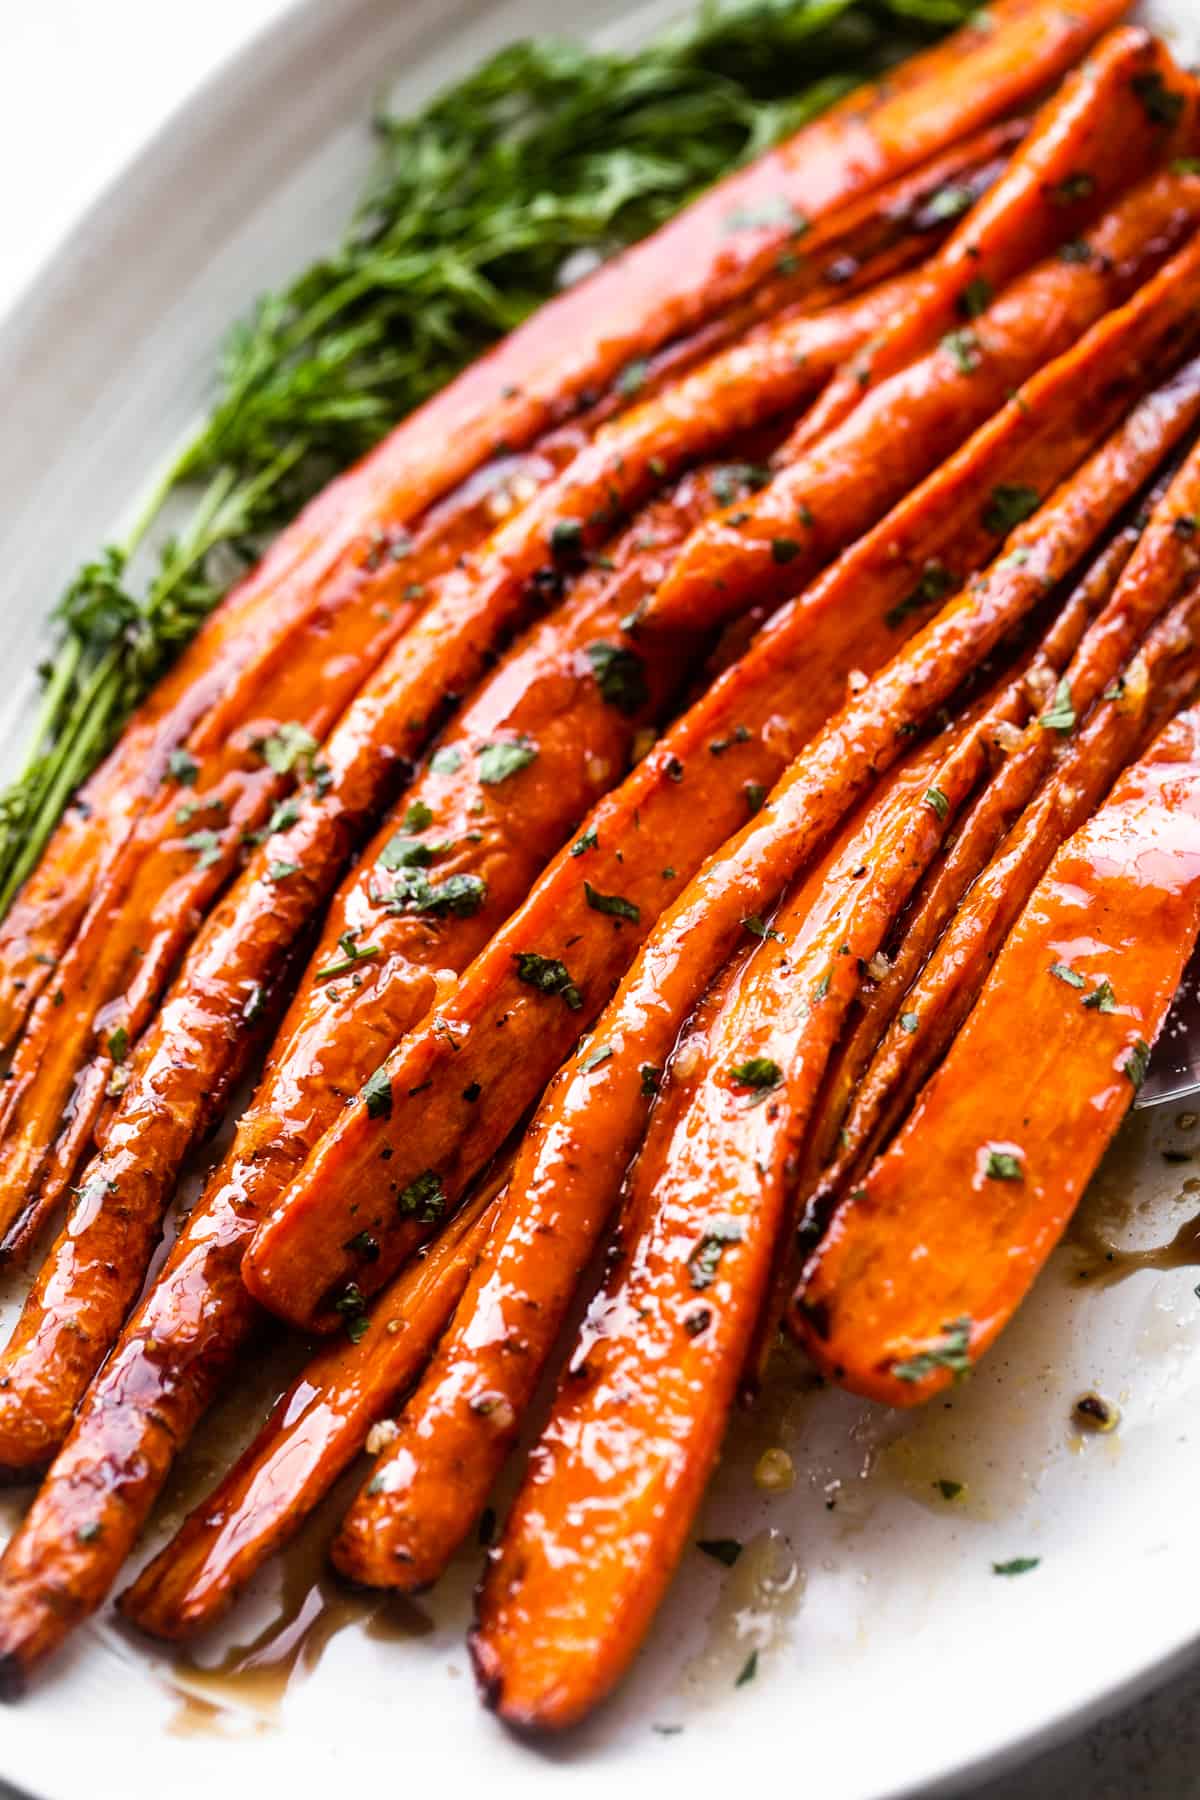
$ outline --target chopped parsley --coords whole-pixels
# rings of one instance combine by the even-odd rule
[[[963,1492],[963,1483],[951,1479],[939,1478],[934,1484],[944,1500],[953,1501]]]
[[[735,1681],[735,1687],[740,1688],[755,1679],[757,1673],[759,1652],[756,1648],[750,1654],[740,1671]]]
[[[642,1094],[647,1097],[652,1097],[657,1094],[662,1074],[662,1070],[652,1064],[641,1065],[639,1072],[641,1089]]]
[[[222,840],[219,833],[211,829],[202,829],[191,833],[183,839],[184,847],[197,856],[198,865],[201,869],[211,866],[221,859],[222,851]]]
[[[900,1013],[899,1022],[902,1029],[909,1034],[913,1034],[919,1029],[919,1016],[916,1012],[909,1011]]]
[[[949,1370],[956,1378],[965,1375],[970,1369],[970,1342],[971,1320],[965,1316],[943,1326],[943,1337],[909,1358],[893,1363],[892,1372],[895,1377],[906,1382],[919,1383],[940,1369]]]
[[[992,1149],[988,1151],[985,1167],[985,1176],[990,1179],[1012,1181],[1023,1181],[1024,1173],[1019,1157],[1009,1152]]]
[[[451,745],[437,748],[431,757],[428,765],[431,772],[438,774],[454,774],[461,768],[462,756],[459,749]]]
[[[393,1093],[390,1079],[385,1066],[380,1066],[369,1078],[361,1090],[361,1097],[365,1104],[368,1118],[387,1118],[391,1116],[393,1107]]]
[[[546,995],[561,997],[570,1010],[579,1011],[583,1004],[582,996],[565,964],[560,960],[546,957],[536,952],[519,952],[514,955],[519,980]]]
[[[598,838],[596,828],[592,826],[585,830],[577,840],[571,845],[569,853],[572,857],[578,857],[598,846]]]
[[[939,787],[931,786],[926,792],[923,798],[924,804],[932,809],[940,821],[945,821],[949,812],[949,802],[944,792]]]
[[[1064,675],[1057,684],[1053,704],[1039,719],[1039,724],[1047,729],[1052,729],[1064,734],[1073,730],[1077,721],[1077,717],[1073,706],[1069,679]]]
[[[941,341],[941,347],[951,358],[958,372],[962,374],[971,374],[978,368],[982,354],[982,346],[976,333],[971,328],[961,328],[945,335]]]
[[[998,535],[1005,534],[1031,516],[1040,504],[1040,498],[1036,489],[1022,484],[999,484],[992,492],[983,513],[983,522],[988,531]]]
[[[357,1344],[368,1330],[368,1321],[365,1298],[356,1283],[350,1282],[334,1304],[334,1310],[342,1317],[348,1337]]]
[[[610,1060],[614,1054],[611,1046],[605,1045],[588,1052],[581,1060],[579,1066],[581,1072],[588,1073]]]
[[[1139,1091],[1144,1083],[1150,1060],[1150,1046],[1140,1037],[1134,1043],[1129,1050],[1122,1066],[1124,1072],[1133,1086],[1135,1093]]]
[[[739,1085],[758,1090],[769,1090],[778,1086],[782,1079],[782,1072],[777,1062],[765,1057],[754,1057],[730,1068],[731,1076]]]
[[[990,283],[983,277],[977,277],[968,283],[959,298],[959,310],[967,319],[977,319],[987,310],[994,296],[994,291]]]
[[[592,910],[637,924],[640,918],[640,909],[636,904],[621,896],[603,894],[593,887],[591,883],[585,880],[584,885],[587,904]]]
[[[686,1260],[692,1288],[700,1292],[709,1287],[716,1277],[725,1248],[729,1245],[742,1241],[744,1234],[741,1222],[731,1218],[709,1220],[702,1235]]]
[[[1184,94],[1167,87],[1160,71],[1141,73],[1133,78],[1131,85],[1151,123],[1164,128],[1171,128],[1177,124],[1184,108]]]
[[[1071,987],[1081,990],[1086,985],[1084,976],[1063,963],[1055,963],[1049,966],[1050,974]]]
[[[1077,172],[1050,186],[1049,197],[1055,206],[1067,206],[1089,198],[1095,191],[1095,178],[1086,172]]]
[[[434,1170],[427,1170],[410,1181],[399,1194],[397,1204],[401,1214],[415,1217],[420,1223],[434,1223],[441,1217],[446,1205],[446,1196],[439,1176]]]
[[[307,764],[311,769],[311,760],[318,748],[317,741],[308,730],[297,722],[291,721],[282,724],[259,744],[260,754],[271,769],[278,774],[289,774],[302,764]]]
[[[577,518],[565,517],[555,521],[550,534],[550,546],[552,554],[557,558],[571,557],[578,554],[583,544],[583,525]]]
[[[1095,990],[1082,1002],[1085,1008],[1107,1014],[1115,1013],[1117,1004],[1115,993],[1108,978],[1103,978]]]
[[[604,700],[625,714],[633,715],[648,702],[649,691],[642,658],[632,650],[602,640],[587,645],[586,652],[595,679]]]
[[[404,827],[407,832],[418,833],[427,829],[434,819],[434,812],[425,802],[415,801],[408,807],[404,817]]]
[[[1018,1557],[1005,1562],[992,1562],[992,1574],[1003,1577],[1011,1577],[1020,1575],[1035,1569],[1039,1566],[1041,1561],[1041,1557]]]
[[[515,741],[490,743],[482,747],[478,753],[478,771],[480,781],[486,785],[499,785],[535,760],[538,754],[538,747],[527,739],[521,738]]]
[[[785,537],[776,537],[771,540],[771,553],[774,562],[779,565],[785,565],[791,562],[800,554],[802,547],[798,541]]]
[[[931,558],[925,565],[917,584],[908,595],[885,613],[884,622],[890,628],[895,628],[914,612],[945,597],[952,592],[956,584],[955,576],[939,561]]]
[[[186,749],[176,748],[169,753],[167,766],[169,775],[176,784],[189,787],[195,785],[200,771],[200,765]]]

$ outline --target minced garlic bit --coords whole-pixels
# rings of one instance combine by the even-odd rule
[[[376,1456],[389,1447],[399,1435],[399,1425],[393,1420],[385,1420],[377,1423],[372,1427],[366,1440],[366,1450],[369,1455]]]
[[[1115,1429],[1120,1419],[1120,1411],[1116,1404],[1092,1392],[1083,1395],[1076,1401],[1072,1410],[1072,1420],[1078,1428],[1097,1433],[1108,1433]]]
[[[1013,722],[1001,720],[997,723],[992,733],[994,746],[1004,755],[1009,755],[1019,748],[1023,740],[1023,733]]]
[[[782,1493],[791,1489],[795,1480],[795,1470],[791,1456],[781,1447],[773,1447],[765,1451],[759,1459],[754,1472],[754,1483],[763,1491],[769,1493]]]
[[[1053,671],[1044,667],[1034,667],[1027,672],[1025,678],[1026,689],[1036,707],[1039,708],[1047,704],[1055,691],[1056,681]]]
[[[849,672],[847,679],[847,685],[850,693],[855,695],[864,691],[869,684],[869,676],[860,669],[854,669]]]
[[[882,982],[890,971],[892,965],[888,957],[882,952],[876,952],[867,963],[867,975],[876,982]]]

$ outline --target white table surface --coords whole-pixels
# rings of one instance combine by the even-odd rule
[[[124,162],[210,69],[286,7],[286,0],[13,0],[0,0],[0,314],[98,193],[119,175]],[[1200,1670],[1194,1670],[1072,1741],[976,1791],[976,1800],[1193,1800],[1200,1800]],[[8,397],[6,429],[19,428],[19,410]],[[15,1800],[11,1790],[0,1784],[0,1800]],[[0,1769],[3,1763],[3,1729],[0,1721]]]

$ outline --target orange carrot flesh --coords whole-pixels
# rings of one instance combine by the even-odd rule
[[[858,94],[754,164],[718,184],[660,231],[546,307],[396,429],[376,450],[313,501],[224,604],[85,790],[86,807],[70,814],[0,933],[0,1042],[10,1043],[41,980],[40,956],[61,954],[106,852],[121,841],[144,799],[146,766],[160,764],[224,689],[229,667],[242,657],[237,628],[268,618],[274,631],[378,531],[408,525],[491,456],[499,443],[525,447],[586,389],[605,385],[624,367],[744,295],[770,270],[793,227],[777,221],[781,195],[818,219],[934,156],[948,144],[1001,118],[1063,71],[1124,10],[1122,0],[1088,0],[1070,12],[1028,0],[998,0],[988,31],[968,27],[894,73],[876,89]],[[729,216],[755,213],[765,199],[776,203],[775,223],[730,233]]]
[[[709,478],[688,476],[673,501],[652,509],[619,548],[612,574],[595,570],[551,619],[500,666],[457,722],[339,895],[278,1038],[255,1103],[240,1123],[236,1157],[252,1162],[259,1206],[280,1191],[320,1132],[369,1081],[391,1042],[424,1016],[436,997],[440,972],[465,965],[512,909],[565,835],[626,766],[637,728],[663,711],[688,666],[676,649],[637,660],[638,686],[610,704],[587,652],[599,644],[611,652],[623,616],[655,564],[650,541],[668,546],[711,501]],[[363,741],[351,736],[347,764],[330,757],[329,796],[269,842],[178,983],[144,1049],[100,1153],[84,1171],[78,1204],[39,1271],[0,1365],[0,1466],[27,1467],[47,1460],[64,1436],[75,1404],[114,1336],[140,1284],[177,1168],[247,1048],[241,1028],[252,993],[274,977],[311,911],[313,887],[336,873],[345,828],[328,803],[352,784]],[[365,738],[368,773],[381,761],[373,731]]]
[[[851,370],[843,371],[800,425],[781,457],[790,460],[847,416],[863,397],[864,388],[878,384],[963,321],[965,296],[1001,285],[1093,219],[1097,211],[1140,170],[1189,146],[1195,123],[1196,90],[1162,42],[1143,29],[1126,26],[1107,35],[1042,111],[1017,160],[925,269],[912,304],[895,316]]]
[[[704,524],[681,553],[647,609],[643,623],[647,631],[709,628],[748,604],[780,598],[798,586],[921,476],[953,450],[1048,358],[1059,355],[1103,313],[1131,293],[1165,252],[1195,230],[1200,176],[1170,173],[1154,175],[1121,200],[1079,240],[1078,261],[1052,256],[1004,289],[974,318],[867,394],[845,421],[791,463],[748,505]],[[1121,272],[1130,255],[1134,262],[1128,283]],[[853,484],[844,480],[847,468],[857,472]]]
[[[230,1196],[196,1221],[84,1404],[75,1429],[0,1580],[0,1634],[16,1666],[26,1666],[60,1641],[72,1621],[97,1604],[115,1575],[181,1442],[216,1390],[255,1316],[240,1280],[244,1233],[255,1221],[253,1183],[242,1196]],[[1015,458],[1034,462],[1046,486],[1066,473],[1132,400],[1179,334],[1191,300],[1192,267],[1185,256],[1145,297],[1103,328],[986,431],[972,456],[963,456],[846,563],[845,579],[854,582],[870,572],[880,658],[896,636],[882,616],[905,597],[935,551],[979,558],[993,539],[980,522],[982,499]],[[1196,396],[1182,377],[1142,406],[1140,454],[1151,464],[1187,426]],[[735,731],[747,676],[719,682],[716,700],[690,719],[691,739],[675,739],[687,750],[710,756],[709,742],[731,739],[730,758],[746,752]],[[801,608],[779,617],[750,666],[760,680],[759,698],[797,693],[794,639]],[[81,1562],[77,1543],[70,1550],[71,1617],[59,1609],[62,1535],[70,1532],[71,1492],[82,1480],[99,1499],[106,1527]],[[789,752],[775,730],[750,740],[765,772],[776,773]],[[543,1078],[531,1053],[523,1111]],[[830,621],[841,590],[833,579],[823,589]],[[655,771],[665,792],[679,788],[665,762]],[[109,1420],[120,1417],[123,1448],[115,1445]]]
[[[281,1397],[261,1431],[214,1491],[199,1505],[121,1599],[121,1611],[144,1632],[171,1639],[190,1637],[212,1625],[227,1612],[254,1573],[287,1542],[362,1450],[372,1430],[420,1371],[465,1284],[490,1230],[504,1174],[483,1184],[425,1256],[412,1262],[373,1309],[356,1341],[333,1343],[315,1358]]]
[[[1200,551],[1176,527],[1200,502],[1200,451],[1193,452],[1156,507],[1110,601],[1085,638],[1058,691],[1067,711],[1056,711],[1054,692],[1047,693],[1045,718],[1059,721],[1049,726],[1034,722],[1029,741],[1013,749],[995,785],[1001,810],[1026,807],[980,872],[928,961],[912,974],[901,1008],[898,1004],[867,1068],[860,1070],[852,1108],[837,1124],[841,1146],[822,1182],[821,1206],[846,1183],[887,1134],[955,1034],[1000,943],[1061,840],[1087,817],[1135,745],[1175,650],[1175,628],[1169,625],[1142,645],[1130,668],[1122,670],[1156,620],[1200,574]],[[1099,717],[1086,718],[1103,694]],[[1076,719],[1084,726],[1079,738],[1071,737]],[[1033,797],[1049,770],[1053,779]]]
[[[595,932],[579,876],[563,857],[486,951],[440,1014],[443,1033],[416,1033],[386,1066],[395,1095],[422,1086],[421,1109],[397,1105],[390,1120],[370,1119],[361,1105],[346,1110],[256,1238],[243,1273],[259,1299],[292,1320],[309,1322],[352,1269],[342,1247],[351,1233],[344,1203],[352,1191],[359,1223],[380,1239],[382,1276],[398,1252],[388,1244],[398,1195],[414,1180],[433,1172],[448,1195],[462,1190],[472,1158],[497,1146],[566,1053],[635,949]],[[915,719],[953,692],[963,657],[975,662],[1044,592],[1042,582],[1064,576],[1155,466],[1144,430],[1162,402],[1150,402],[1055,502],[1010,541],[1029,556],[1022,567],[1011,561],[987,594],[970,594],[919,635],[844,719],[822,735],[813,765],[815,786],[785,783],[761,815],[744,828],[716,873],[709,869],[664,915],[625,988],[635,1038],[651,1040],[642,1061],[659,1064],[679,1019],[727,953],[743,916],[771,903],[809,842],[853,801],[869,767],[885,768],[896,755],[896,720]],[[649,806],[652,793],[687,787],[687,742],[670,734],[610,804],[622,822],[610,843],[626,859],[605,875],[638,904],[662,875],[661,834]],[[1153,342],[1159,329],[1187,316],[1191,284],[1200,280],[1200,249],[1193,246],[1059,365],[1012,408],[1032,429],[1046,393],[1116,338],[1129,344],[1145,325]],[[616,1031],[613,1061],[595,1076],[588,1102],[627,1121],[613,1131],[614,1153],[641,1124],[637,1090],[616,1096],[629,1072]],[[561,964],[580,1004],[558,992],[530,992],[526,976],[545,967],[518,960],[533,954]],[[459,1099],[458,1076],[468,1073],[484,1098],[468,1112]],[[736,671],[713,690],[710,707],[737,690]],[[684,838],[674,823],[671,850],[678,880]],[[594,817],[598,849],[606,844],[603,808]],[[688,824],[702,831],[693,794]],[[714,845],[711,838],[699,846],[691,867]],[[676,954],[689,933],[693,956]],[[453,1076],[438,1075],[453,1055]],[[828,786],[818,798],[827,759]]]
[[[438,1578],[479,1514],[545,1367],[578,1279],[607,1217],[607,1210],[565,1213],[551,1184],[529,1181],[546,1144],[539,1131],[520,1152],[512,1186],[513,1203],[501,1206],[489,1245],[428,1371],[399,1420],[399,1434],[353,1507],[334,1546],[334,1560],[341,1572],[357,1582],[419,1591]],[[853,864],[871,859],[888,821],[928,786],[936,754],[926,751],[884,781],[886,792],[866,826],[852,832]],[[902,883],[916,881],[918,863],[897,858],[892,867]],[[576,1067],[591,1074],[586,1049]],[[928,823],[936,837],[939,823],[930,816]],[[778,940],[772,928],[767,950]]]
[[[859,1000],[856,1023],[836,1057],[805,1153],[805,1167],[799,1186],[807,1194],[828,1163],[840,1161],[839,1140],[849,1110],[881,1037],[902,1009],[905,996],[973,880],[985,866],[1030,796],[1038,777],[1009,751],[1014,728],[996,733],[993,748],[1006,760],[962,821],[944,855],[935,864],[886,948],[885,969],[873,973]],[[1110,598],[1141,533],[1134,526],[1118,534],[1083,578],[1071,604],[1081,606],[1084,618],[1094,616]]]
[[[906,1406],[929,1397],[982,1354],[1011,1316],[1057,1240],[1133,1097],[1200,926],[1200,714],[1181,713],[1119,782],[1103,808],[1062,847],[1000,954],[971,1015],[898,1137],[839,1213],[807,1269],[794,1309],[794,1324],[823,1369],[858,1392]],[[971,1075],[982,1066],[992,1073],[984,1090]],[[909,1274],[919,1250],[922,1274],[919,1284]]]
[[[50,1138],[66,1108],[98,1007],[108,1032],[136,1036],[203,900],[228,874],[248,831],[261,824],[282,783],[261,766],[242,806],[230,782],[193,782],[178,824],[179,800],[169,794],[150,813],[122,860],[129,864],[143,837],[162,846],[134,875],[110,881],[63,965],[55,990],[43,1000],[18,1054],[7,1096],[9,1107],[4,1176],[0,1181],[0,1232],[13,1223],[40,1169],[49,1175],[20,1234],[23,1242],[58,1198],[71,1169],[68,1158],[50,1159]],[[900,300],[903,285],[892,284],[814,318],[803,315],[765,329],[604,428],[482,556],[483,569],[491,568],[492,630],[502,634],[520,582],[545,561],[544,574],[553,574],[555,533],[598,516],[610,523],[639,497],[648,482],[660,482],[683,463],[792,407]],[[386,694],[396,671],[406,672],[404,684],[390,702],[391,712],[404,715],[408,750],[421,741],[412,724],[412,700],[435,653],[445,689],[467,685],[488,645],[489,579],[484,572],[481,594],[466,577],[431,605],[428,619],[367,686],[342,729],[344,734]],[[322,711],[305,718],[302,699],[289,711],[287,728],[321,732],[338,708],[337,686],[317,683]],[[471,645],[467,658],[446,666],[454,620]],[[381,712],[373,728],[395,748],[399,720]],[[341,635],[329,655],[344,681],[351,670]],[[77,1093],[71,1120],[81,1138],[90,1124]],[[392,611],[389,636],[400,636],[405,610]],[[302,694],[310,691],[311,669],[297,670]],[[249,744],[272,740],[265,721]],[[97,1080],[90,1090],[97,1103],[103,1088]]]
[[[844,1006],[844,982],[829,977],[873,946],[945,828],[936,811],[920,802],[941,756],[937,745],[925,747],[892,771],[814,871],[781,906],[759,944],[735,959],[672,1056],[633,1175],[619,1233],[620,1259],[585,1321],[482,1591],[472,1650],[488,1700],[511,1723],[543,1731],[574,1724],[605,1696],[633,1657],[682,1550],[719,1445],[788,1212],[779,1156],[782,1073],[771,1028],[746,1042],[745,1013],[761,1014],[761,986],[784,986],[789,1000],[779,1027],[799,1056],[788,1066],[787,1083],[814,1082]],[[363,1543],[374,1565],[377,1547],[363,1530]]]

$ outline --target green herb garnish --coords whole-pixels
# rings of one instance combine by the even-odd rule
[[[537,746],[524,738],[511,742],[497,742],[483,746],[478,753],[478,766],[479,780],[486,785],[498,785],[534,761],[538,754]]]
[[[393,1093],[390,1079],[385,1066],[381,1066],[369,1078],[361,1090],[361,1097],[365,1104],[368,1118],[387,1118],[391,1116],[393,1104]]]
[[[1040,498],[1036,489],[1022,484],[999,484],[992,492],[983,514],[983,521],[987,530],[997,535],[1004,535],[1032,515],[1040,504]]]
[[[636,904],[619,895],[606,895],[595,889],[590,882],[585,881],[584,886],[587,903],[590,908],[604,914],[634,923],[640,920],[640,909]]]
[[[545,957],[535,952],[515,953],[518,979],[545,994],[561,997],[570,1010],[577,1011],[583,1006],[582,996],[565,964],[557,959]]]
[[[627,715],[635,714],[646,704],[649,694],[642,658],[632,650],[601,641],[588,645],[586,653],[603,699]]]
[[[971,1367],[969,1358],[971,1319],[964,1317],[943,1326],[944,1336],[913,1356],[892,1364],[892,1374],[901,1380],[917,1384],[938,1370],[945,1369],[957,1377],[965,1375]]]

